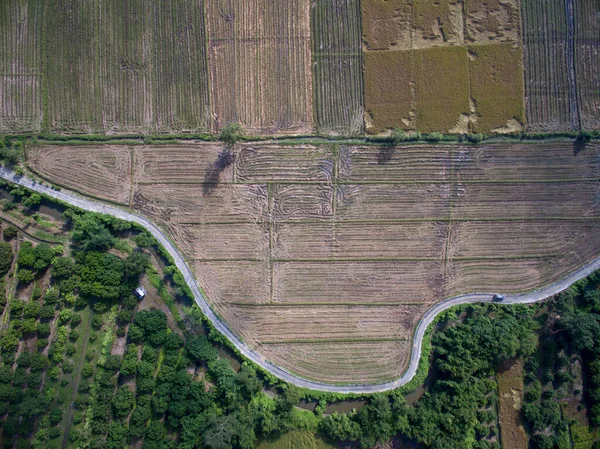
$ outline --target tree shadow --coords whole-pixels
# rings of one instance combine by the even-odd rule
[[[221,173],[234,162],[235,156],[232,147],[227,147],[220,152],[216,161],[206,169],[203,185],[203,196],[209,196],[212,192],[218,185]]]
[[[386,165],[392,158],[395,152],[395,148],[392,146],[384,146],[380,147],[378,152],[377,159],[379,165]]]
[[[573,152],[574,156],[576,156],[586,148],[588,142],[584,140],[579,139],[575,139],[573,142]]]

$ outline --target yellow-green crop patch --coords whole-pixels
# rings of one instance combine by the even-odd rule
[[[378,51],[376,52],[366,52],[364,57],[365,63],[365,92],[366,110],[370,117],[371,122],[368,127],[379,131],[396,126],[409,127],[414,108],[414,97],[411,86],[414,76],[413,51]]]
[[[469,73],[467,48],[460,46],[453,46],[449,47],[439,47],[415,51],[415,65],[417,96],[416,108],[417,114],[417,126],[420,131],[427,132],[447,132],[455,127],[461,116],[470,112],[469,95]]]
[[[471,96],[474,101],[479,117],[473,128],[478,132],[489,132],[495,129],[506,127],[509,120],[516,120],[515,125],[523,124],[525,119],[523,93],[522,60],[522,49],[511,43],[480,45],[468,47],[472,57],[469,65],[471,85]]]

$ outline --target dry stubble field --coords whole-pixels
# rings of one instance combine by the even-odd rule
[[[236,144],[234,164],[218,172],[214,165],[221,148],[219,144],[187,144],[163,146],[43,146],[30,149],[28,162],[32,169],[49,180],[92,195],[129,204],[165,229],[185,254],[212,306],[237,334],[269,360],[307,378],[336,383],[381,382],[398,377],[407,366],[413,330],[426,309],[445,298],[472,291],[521,292],[547,285],[600,254],[600,146],[594,143],[577,152],[570,143],[511,144],[472,147],[280,146],[264,143]]]

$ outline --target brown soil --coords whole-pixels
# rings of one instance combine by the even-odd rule
[[[598,195],[600,172],[596,145],[577,152],[567,143],[547,143],[526,145],[368,147],[279,147],[273,144],[254,143],[235,146],[235,162],[222,172],[222,179],[207,190],[203,184],[192,179],[218,155],[219,147],[213,144],[146,147],[134,150],[136,173],[134,207],[163,226],[189,260],[199,282],[216,312],[249,344],[270,360],[306,377],[336,382],[377,382],[397,377],[407,364],[414,326],[430,305],[455,294],[477,291],[521,292],[545,286],[597,256],[600,245]],[[140,308],[156,307],[168,311],[151,287]],[[110,147],[94,146],[95,154],[114,151]],[[70,182],[60,170],[49,178]],[[176,155],[177,164],[169,164],[169,155]],[[185,183],[175,183],[178,175]]]

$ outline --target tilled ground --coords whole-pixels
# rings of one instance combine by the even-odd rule
[[[237,334],[269,360],[307,378],[330,382],[381,382],[398,377],[407,365],[414,328],[427,309],[445,298],[466,292],[522,292],[540,288],[570,273],[598,255],[600,216],[600,145],[594,144],[576,152],[570,143],[460,147],[279,146],[261,142],[235,146],[234,162],[206,178],[204,174],[213,170],[223,148],[211,143],[148,147],[89,147],[97,159],[132,157],[135,176],[125,176],[129,164],[114,165],[122,192],[132,191],[132,206],[164,227],[185,254],[212,306]],[[81,165],[89,153],[73,151],[73,147],[42,147],[30,152],[30,166],[51,181],[73,186],[82,175],[45,162],[54,159]],[[86,193],[101,197],[106,194],[98,181]]]

